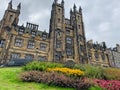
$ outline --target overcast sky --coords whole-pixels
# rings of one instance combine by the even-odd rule
[[[68,19],[69,18],[69,14],[70,8],[72,8],[74,4],[75,3],[78,9],[81,4],[83,11],[83,15],[84,19],[85,29],[87,40],[93,39],[93,41],[98,41],[100,42],[105,41],[109,47],[114,46],[115,46],[116,43],[120,44],[120,0],[65,0],[65,15]],[[45,30],[49,31],[49,23],[51,8],[53,1],[54,0],[13,0],[13,6],[15,9],[19,2],[23,3],[22,4],[20,19],[19,24],[23,24],[26,25],[26,22],[31,22],[39,25],[39,29],[44,31]],[[0,0],[0,19],[2,19],[5,10],[6,10],[8,3],[11,0]],[[57,0],[60,2],[61,2],[61,0]]]

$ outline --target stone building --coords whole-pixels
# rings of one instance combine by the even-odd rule
[[[22,25],[18,25],[20,12],[21,8],[21,4],[18,5],[16,11],[12,6],[12,0],[8,5],[8,7],[4,14],[3,18],[0,22],[0,63],[5,63],[9,61],[11,59],[23,58],[28,59],[40,60],[45,61],[62,62],[62,63],[67,61],[68,60],[72,60],[76,63],[80,63],[84,64],[88,63],[95,64],[99,64],[105,66],[109,66],[108,59],[105,49],[104,45],[103,43],[103,46],[98,45],[100,44],[86,43],[86,39],[83,19],[81,6],[78,10],[75,4],[73,7],[74,8],[70,10],[70,18],[65,18],[64,0],[60,3],[56,2],[59,0],[54,0],[52,7],[51,13],[50,24],[49,33],[38,30],[39,26],[38,25],[27,22],[26,26]]]
[[[57,0],[55,0],[52,6],[51,16],[50,21],[50,30],[49,35],[50,41],[50,45],[49,60],[55,61],[58,62],[63,62],[70,59],[70,60],[74,60],[74,62],[79,63],[87,63],[87,56],[86,45],[86,41],[84,29],[84,25],[82,15],[82,11],[81,6],[78,11],[75,5],[73,7],[73,11],[71,8],[70,13],[70,19],[66,18],[65,19],[64,11],[65,13],[64,6],[64,1],[62,0],[61,4],[57,3]]]
[[[120,45],[118,43],[115,48],[111,49],[112,48],[107,49],[108,56],[109,58],[110,65],[111,67],[120,68]]]
[[[26,24],[26,27],[22,26],[24,25],[20,26],[18,24],[19,18],[21,6],[21,4],[18,5],[16,10],[12,8],[12,1],[9,2],[8,7],[4,14],[3,18],[0,23],[0,63],[4,63],[8,61],[7,60],[19,58],[23,58],[39,60],[48,60],[49,41],[48,37],[48,33],[44,32],[42,32],[39,30],[38,29],[38,25],[33,24],[29,23]]]
[[[105,42],[102,42],[101,44],[97,42],[95,43],[94,44],[92,40],[91,40],[87,42],[87,46],[88,50],[87,48],[88,52],[88,59],[89,63],[93,65],[97,65],[107,67],[109,67],[109,63],[108,54],[106,51],[107,48]]]

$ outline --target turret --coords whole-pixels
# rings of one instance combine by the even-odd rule
[[[74,3],[73,9],[75,13],[76,11],[76,5]]]
[[[62,0],[61,3],[61,4],[64,8],[64,0]]]
[[[17,10],[21,10],[21,3],[19,3],[17,7]]]
[[[72,9],[70,9],[70,15],[72,13]]]
[[[8,9],[12,9],[12,0],[8,3]]]
[[[79,12],[82,13],[82,9],[80,5],[79,10]]]
[[[21,3],[19,3],[17,7],[17,10],[20,15],[21,6]]]
[[[54,0],[54,3],[57,4],[58,0]]]

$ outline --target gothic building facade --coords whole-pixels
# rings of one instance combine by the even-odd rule
[[[86,38],[85,34],[84,25],[81,6],[78,11],[76,5],[73,6],[73,9],[70,10],[70,18],[65,18],[65,14],[64,1],[62,0],[61,3],[58,3],[57,0],[54,0],[52,7],[51,14],[49,32],[48,34],[46,31],[43,32],[39,30],[38,29],[39,26],[35,24],[29,23],[27,22],[26,26],[22,25],[23,26],[18,25],[19,17],[21,8],[21,4],[18,5],[16,10],[12,8],[12,1],[9,2],[8,7],[4,14],[3,18],[0,22],[0,64],[5,63],[12,59],[22,58],[38,60],[43,61],[64,62],[68,60],[72,60],[76,63],[80,63],[84,64],[89,63],[98,64],[102,65],[109,66],[109,61],[104,47],[97,45],[97,46],[92,44],[94,43],[86,42]]]

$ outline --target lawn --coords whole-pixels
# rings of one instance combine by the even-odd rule
[[[49,86],[44,84],[34,83],[28,83],[20,81],[19,76],[20,72],[22,72],[21,68],[0,68],[0,90],[72,90],[74,89],[66,88],[62,88],[54,86]]]

